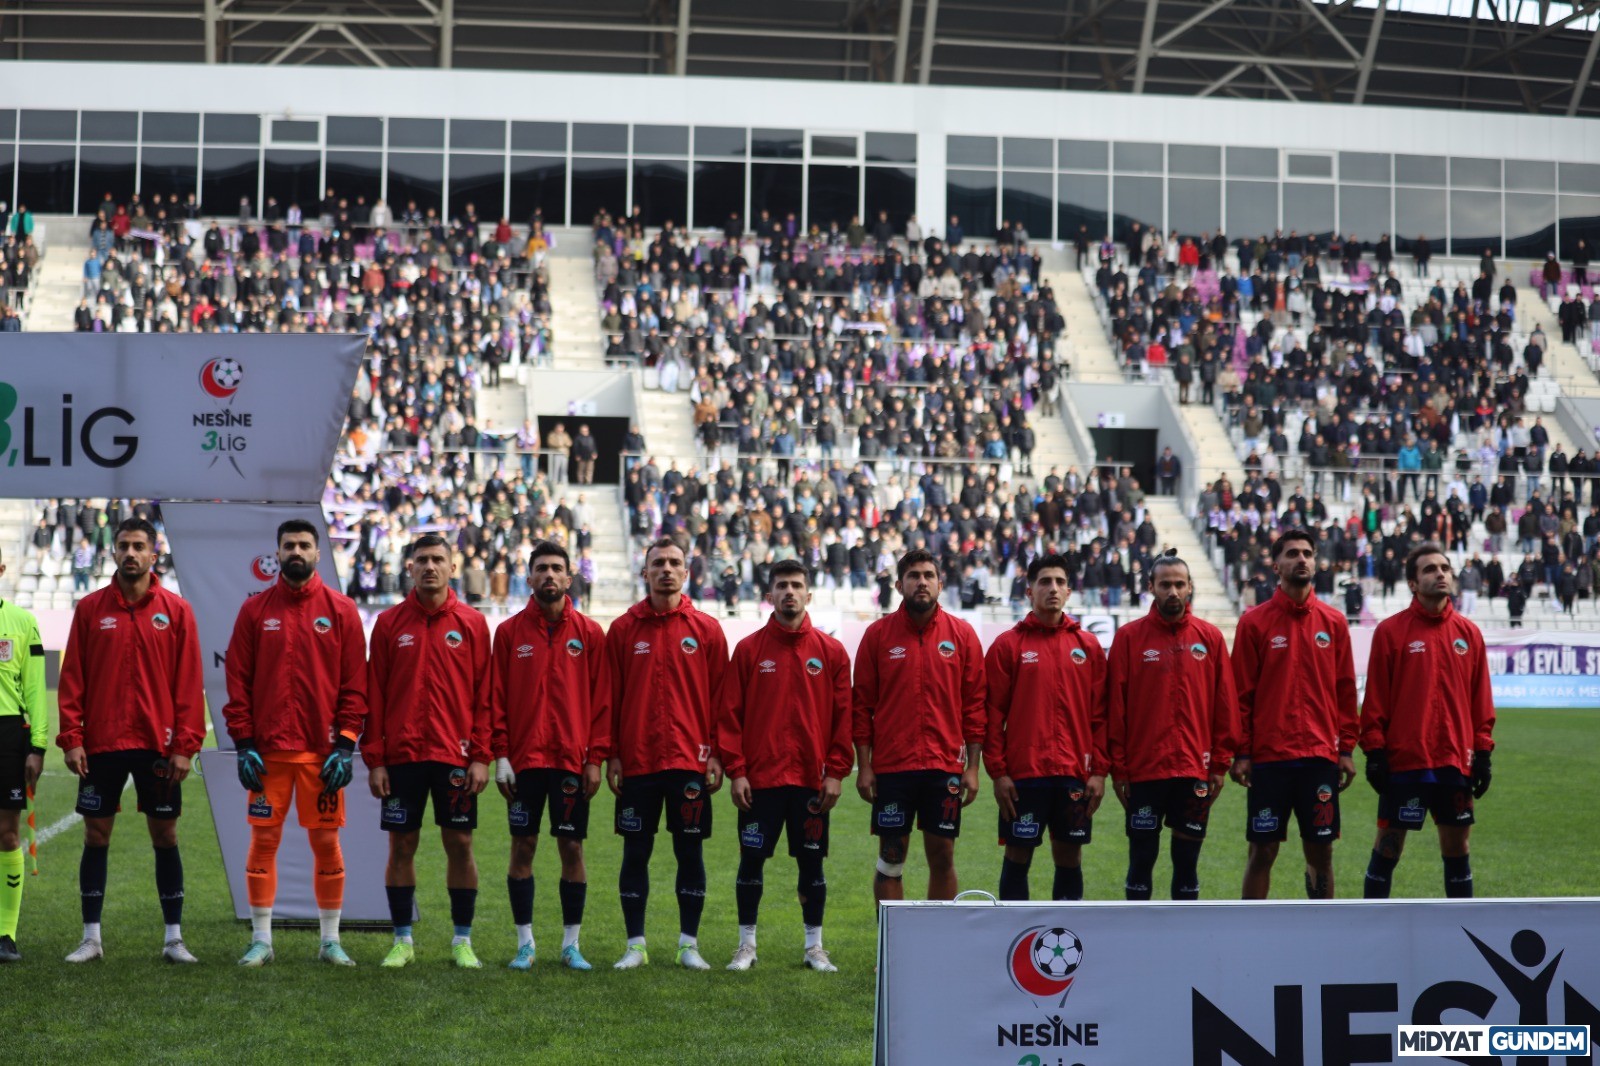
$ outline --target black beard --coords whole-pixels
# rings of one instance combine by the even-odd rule
[[[541,603],[550,604],[558,603],[566,597],[566,592],[558,589],[541,587],[535,591],[535,596]]]
[[[309,578],[315,568],[309,563],[298,558],[285,561],[281,566],[282,572],[293,581],[303,581]]]

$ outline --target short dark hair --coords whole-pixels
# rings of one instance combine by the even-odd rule
[[[797,559],[784,559],[773,563],[768,574],[767,591],[771,592],[775,587],[777,579],[782,576],[799,574],[810,588],[811,583],[810,569]]]
[[[1448,560],[1449,556],[1444,546],[1436,542],[1429,541],[1421,543],[1409,551],[1404,562],[1404,572],[1407,582],[1416,581],[1418,574],[1419,562],[1422,557],[1435,554],[1443,556]]]
[[[572,568],[569,554],[565,548],[553,541],[546,539],[536,543],[531,550],[528,564],[531,571],[537,559],[544,556],[556,556],[560,558],[570,573]]]
[[[1318,546],[1315,535],[1307,529],[1295,528],[1281,533],[1273,542],[1270,549],[1271,559],[1275,562],[1290,542],[1303,541],[1315,552]]]
[[[153,524],[144,518],[132,517],[120,522],[116,530],[116,536],[126,533],[142,533],[146,538],[151,548],[157,548],[157,533]]]
[[[276,542],[281,544],[283,537],[287,534],[294,534],[303,533],[311,535],[314,544],[319,543],[319,535],[315,525],[306,519],[292,518],[281,523],[277,529]]]
[[[417,538],[410,548],[413,555],[420,549],[442,547],[449,555],[450,545],[443,537],[435,533],[427,533]]]
[[[1033,584],[1040,572],[1046,569],[1060,569],[1070,580],[1071,570],[1066,558],[1057,552],[1038,557],[1029,564],[1026,570],[1026,580],[1029,585]]]
[[[914,565],[925,563],[933,565],[937,573],[939,569],[938,560],[932,553],[924,549],[913,549],[904,553],[897,562],[897,578],[903,579],[907,571]]]
[[[652,541],[647,547],[644,556],[644,560],[647,565],[651,554],[655,551],[667,548],[676,548],[687,560],[689,552],[678,539],[671,536],[661,536]]]
[[[1149,583],[1153,586],[1158,572],[1162,567],[1177,566],[1182,566],[1192,582],[1192,572],[1188,563],[1174,552],[1160,555],[1153,562],[1150,569]]]

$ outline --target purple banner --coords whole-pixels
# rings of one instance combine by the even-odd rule
[[[1494,675],[1532,675],[1554,677],[1600,677],[1600,637],[1595,644],[1566,644],[1544,643],[1490,644],[1487,649],[1490,671]]]

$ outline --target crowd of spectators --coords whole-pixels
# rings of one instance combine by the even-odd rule
[[[418,532],[442,532],[456,545],[458,591],[469,601],[491,609],[526,599],[526,551],[537,538],[560,537],[573,553],[581,593],[595,581],[588,496],[571,491],[561,470],[551,479],[533,427],[483,426],[476,416],[480,390],[498,385],[504,364],[549,365],[552,351],[548,274],[543,260],[552,243],[537,215],[523,228],[479,219],[469,203],[457,218],[346,199],[332,190],[310,209],[268,201],[258,213],[243,203],[237,218],[203,216],[193,198],[104,199],[91,225],[75,328],[88,332],[364,332],[369,345],[349,403],[347,431],[325,495],[335,553],[350,593],[362,602],[381,606],[406,592],[402,550]],[[71,555],[77,546],[54,540],[46,552]]]
[[[17,332],[21,330],[28,290],[34,279],[40,250],[34,241],[34,218],[25,205],[21,205],[13,212],[5,202],[0,201],[0,332]]]

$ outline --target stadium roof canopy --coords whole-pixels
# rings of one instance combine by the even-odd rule
[[[1600,92],[1590,90],[1599,40],[1600,0],[838,0],[0,0],[0,55],[6,58],[295,65],[332,64],[667,75],[678,74],[1167,94],[1600,116]]]

